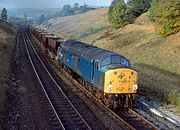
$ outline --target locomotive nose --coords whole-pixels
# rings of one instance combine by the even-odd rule
[[[116,69],[107,71],[105,75],[105,82],[106,80],[105,85],[105,90],[103,90],[107,93],[111,93],[115,94],[122,93],[120,94],[125,93],[136,93],[136,92],[138,88],[137,82],[138,80],[137,76],[137,72],[131,69],[123,68],[119,68],[121,69]]]

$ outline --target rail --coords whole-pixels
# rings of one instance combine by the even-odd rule
[[[31,42],[27,34],[22,30],[22,33],[24,41],[25,46],[32,66],[39,82],[50,104],[58,120],[61,127],[61,129],[91,129],[90,127],[76,109],[64,93],[61,89],[61,88],[54,79],[42,61]]]

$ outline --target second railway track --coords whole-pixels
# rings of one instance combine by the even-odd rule
[[[61,129],[72,130],[76,129],[81,130],[88,130],[92,129],[90,127],[82,117],[70,101],[67,97],[63,92],[60,87],[56,82],[47,69],[43,63],[40,58],[29,39],[25,31],[22,28],[22,38],[23,36],[25,47],[26,45],[27,52],[33,68],[39,81],[48,101],[50,104],[53,110],[55,116],[53,116],[51,120],[56,120],[54,124],[56,127],[56,129]]]
[[[126,110],[121,110],[116,112],[121,118],[122,116],[122,118],[136,129],[138,130],[142,129],[143,130],[158,130],[158,128],[152,124],[152,123],[148,121],[144,118],[131,109],[124,109]]]

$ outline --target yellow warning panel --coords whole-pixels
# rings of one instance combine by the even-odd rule
[[[131,69],[125,68],[122,68],[118,69],[108,70],[105,74],[104,91],[106,93],[116,94],[127,93],[136,93],[138,88],[138,79],[137,72]]]

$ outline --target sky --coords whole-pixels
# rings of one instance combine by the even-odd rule
[[[73,5],[75,3],[80,3],[78,4],[83,5],[83,3],[86,3],[88,5],[107,6],[109,6],[110,5],[112,0],[0,0],[0,8],[5,8],[9,9],[18,8],[57,8],[61,7],[66,4],[70,4]]]

